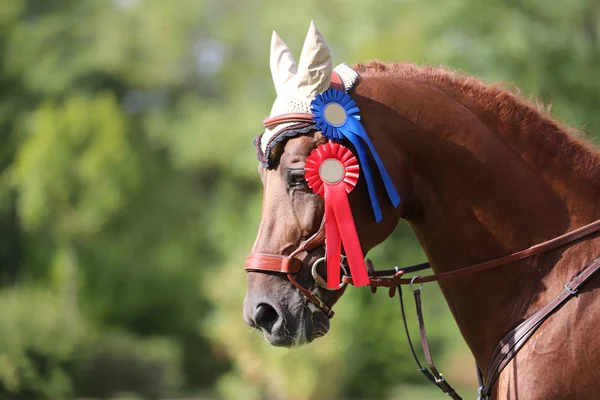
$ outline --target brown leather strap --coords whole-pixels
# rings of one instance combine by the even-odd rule
[[[430,372],[433,378],[433,383],[438,386],[441,390],[453,399],[458,400],[462,399],[445,379],[436,367],[433,361],[430,350],[425,327],[422,309],[422,305],[420,293],[421,293],[421,288],[412,291],[414,295],[420,335],[423,352],[430,369]]]
[[[248,256],[246,261],[245,270],[249,272],[266,271],[287,274],[295,274],[299,272],[302,265],[299,259],[289,258],[285,256],[260,253],[253,253]]]
[[[263,120],[263,124],[265,128],[272,127],[282,123],[297,122],[313,122],[313,118],[314,114],[310,113],[287,113],[279,115],[273,117],[269,117]]]
[[[288,274],[287,277],[290,282],[306,297],[306,299],[310,301],[318,307],[325,313],[327,317],[331,319],[335,314],[333,310],[329,307],[317,296],[309,290],[305,288],[297,282],[291,274]]]
[[[549,251],[573,242],[600,230],[600,219],[594,222],[550,240],[533,246],[521,251],[502,257],[478,264],[452,271],[415,278],[405,278],[393,281],[396,284],[425,283],[446,279],[461,277],[469,274],[483,271]],[[372,283],[379,287],[378,282],[384,283],[387,280],[378,278],[372,278]],[[344,276],[343,281],[349,284],[353,284],[352,278],[348,276]],[[386,284],[381,286],[387,286]]]
[[[486,270],[509,263],[536,255],[562,246],[577,240],[600,230],[600,219],[592,223],[545,242],[533,246],[527,249],[502,257],[472,266],[453,271],[417,278],[413,283],[422,283],[463,276],[469,274]],[[402,284],[408,284],[412,281],[409,279],[404,279],[399,282]]]
[[[325,219],[323,218],[320,226],[317,232],[300,244],[300,245],[295,251],[290,254],[290,257],[294,257],[302,252],[307,252],[312,250],[320,246],[324,245],[325,241]]]
[[[324,218],[317,232],[301,243],[297,249],[288,256],[260,252],[250,253],[247,257],[245,269],[247,271],[258,272],[262,271],[283,273],[284,274],[295,274],[299,272],[302,266],[302,261],[294,257],[305,250],[307,252],[325,243],[325,225]]]
[[[488,370],[488,383],[480,389],[483,398],[489,396],[502,371],[524,345],[542,323],[560,306],[576,294],[580,286],[584,284],[590,277],[600,269],[600,258],[596,258],[591,264],[565,285],[565,289],[561,292],[551,301],[525,321],[505,335],[497,346],[492,356]]]
[[[299,272],[302,266],[302,261],[294,257],[302,252],[307,252],[323,245],[325,241],[325,221],[323,219],[317,232],[301,243],[297,249],[288,256],[279,255],[264,253],[252,253],[247,256],[245,270],[248,272],[272,272],[285,274],[290,282],[310,301],[318,307],[331,319],[334,315],[333,310],[325,304],[318,296],[302,286],[294,279],[293,275]]]

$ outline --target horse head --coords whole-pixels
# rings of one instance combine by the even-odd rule
[[[309,115],[311,100],[334,84],[342,87],[344,79],[349,87],[356,78],[355,72],[345,66],[340,67],[342,72],[335,72],[332,67],[331,56],[327,43],[315,26],[311,23],[298,64],[285,43],[274,32],[271,47],[271,70],[277,94],[270,118],[265,121],[266,131],[255,140],[260,161],[259,172],[264,188],[262,215],[257,237],[247,263],[248,287],[244,303],[244,319],[248,324],[261,330],[267,340],[273,345],[288,346],[306,343],[325,334],[329,328],[329,319],[333,314],[331,308],[344,292],[344,284],[338,290],[326,290],[324,283],[326,276],[326,263],[324,259],[324,201],[308,187],[304,169],[307,157],[314,149],[328,141],[309,119],[303,119],[301,114]],[[386,218],[384,223],[374,224],[364,180],[361,176],[355,191],[351,193],[349,198],[363,253],[385,239],[395,227],[402,208],[383,206]],[[276,118],[281,115],[292,116],[292,122],[281,122]],[[299,119],[293,122],[295,114]]]

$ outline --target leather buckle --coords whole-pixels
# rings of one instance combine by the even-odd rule
[[[573,282],[568,282],[568,283],[564,285],[565,289],[572,295],[575,295],[578,291],[578,289],[572,289],[569,285]]]

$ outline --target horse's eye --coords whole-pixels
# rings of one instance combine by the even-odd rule
[[[287,174],[287,179],[286,177],[288,187],[292,188],[293,187],[303,187],[307,185],[307,183],[305,179],[304,170],[290,170]]]

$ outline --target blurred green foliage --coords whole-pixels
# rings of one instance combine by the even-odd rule
[[[72,393],[72,380],[69,375],[75,358],[83,328],[77,318],[64,312],[64,306],[57,297],[47,292],[22,288],[18,290],[6,289],[0,294],[0,313],[2,320],[0,327],[0,397],[4,399],[55,399],[68,398]]]
[[[145,399],[159,399],[178,394],[181,387],[181,355],[177,344],[167,339],[161,338],[150,338],[142,340],[124,332],[102,330],[89,335],[82,343],[77,364],[72,371],[75,392],[81,396],[99,398],[109,398],[119,393],[136,393]]]
[[[0,10],[0,285],[0,398],[57,399],[79,396],[111,397],[123,391],[147,398],[201,394],[231,399],[416,398],[425,379],[415,370],[404,337],[396,301],[358,289],[349,290],[340,303],[329,334],[308,347],[289,351],[270,347],[241,320],[241,303],[245,289],[244,258],[251,246],[260,214],[261,189],[252,142],[274,98],[268,63],[270,31],[276,28],[298,56],[309,21],[313,18],[332,46],[335,62],[350,63],[372,59],[449,65],[490,81],[514,84],[552,106],[555,117],[583,131],[600,132],[600,3],[592,0],[557,2],[522,0],[477,2],[473,0],[331,1],[274,2],[262,0],[4,0]],[[425,290],[426,316],[435,354],[446,368],[449,380],[469,387],[474,384],[472,362],[436,286]],[[380,267],[422,261],[423,255],[409,228],[402,223],[395,235],[370,255]]]
[[[4,289],[0,295],[0,313],[2,320],[0,327],[0,398],[15,400],[43,399],[54,400],[71,398],[75,393],[87,397],[108,398],[121,392],[137,393],[145,399],[159,399],[169,395],[177,394],[181,387],[181,361],[180,346],[171,340],[163,338],[140,338],[131,334],[112,329],[94,327],[70,311],[62,296],[51,291],[26,287]]]

